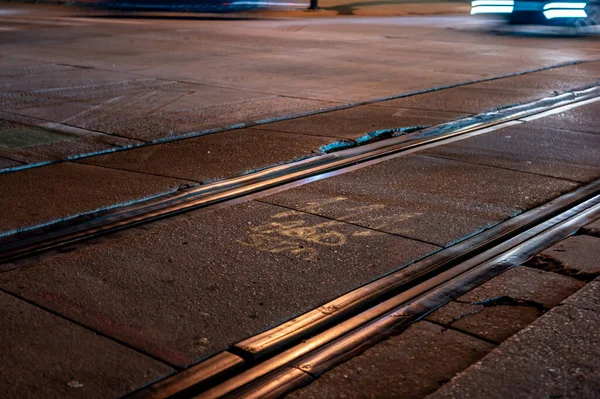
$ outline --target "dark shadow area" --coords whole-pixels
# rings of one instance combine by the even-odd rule
[[[285,2],[257,0],[238,0],[234,1],[226,0],[130,0],[124,1],[110,0],[72,0],[68,4],[85,10],[90,18],[125,18],[183,20],[213,20],[220,21],[229,20],[240,21],[258,19],[251,13],[267,9],[290,9],[289,4]],[[298,9],[302,8],[303,4],[299,4]]]
[[[354,15],[355,8],[363,6],[384,5],[398,3],[394,1],[377,1],[375,2],[359,2],[330,7],[323,7],[320,9],[331,11],[337,11],[339,15],[343,16],[344,15]]]
[[[596,39],[600,38],[600,26],[591,26],[583,28],[564,26],[532,25],[512,25],[501,20],[494,20],[491,25],[483,28],[476,28],[473,30],[495,36],[504,36],[530,38],[551,39]]]
[[[584,30],[580,30],[576,28],[568,27],[557,27],[530,25],[513,26],[511,25],[501,25],[488,30],[489,33],[498,36],[526,37],[527,38],[546,38],[553,39],[557,38],[562,39],[579,39],[583,38],[596,39],[600,38],[600,27],[593,27],[596,29]]]
[[[534,23],[512,23],[506,18],[490,15],[475,16],[481,20],[490,22],[486,26],[472,29],[477,32],[486,33],[495,36],[502,36],[547,39],[595,39],[600,38],[600,25],[579,26],[554,24]]]

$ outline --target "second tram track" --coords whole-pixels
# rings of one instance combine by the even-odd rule
[[[279,191],[388,160],[395,157],[408,154],[482,134],[534,119],[537,115],[571,109],[600,99],[600,85],[541,99],[536,101],[449,122],[413,133],[391,138],[266,169],[245,175],[213,183],[181,190],[177,192],[130,205],[92,213],[0,237],[0,272],[12,269],[19,266],[11,262],[93,238],[148,223],[194,210],[257,194],[265,195],[275,190]]]
[[[234,344],[227,350],[183,371],[127,396],[128,399],[150,398],[154,399],[197,398],[252,398],[277,397],[307,384],[324,372],[358,354],[380,341],[405,329],[431,312],[488,280],[511,268],[522,264],[538,253],[573,234],[581,227],[600,217],[600,179],[513,218],[354,290],[319,307],[261,333]]]

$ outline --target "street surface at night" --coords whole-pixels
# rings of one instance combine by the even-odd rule
[[[0,386],[7,398],[54,397],[167,397],[418,398],[600,398],[600,218],[600,28],[578,31],[551,27],[502,25],[499,21],[461,14],[405,16],[337,16],[316,12],[218,14],[128,14],[55,5],[0,4],[0,351]],[[500,263],[489,263],[512,250]]]

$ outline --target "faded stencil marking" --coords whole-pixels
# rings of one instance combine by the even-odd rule
[[[384,233],[376,230],[384,230],[394,224],[422,214],[418,213],[409,213],[387,216],[371,216],[367,214],[386,207],[381,204],[373,204],[347,208],[347,214],[335,221],[328,221],[315,224],[311,224],[305,220],[306,213],[293,210],[284,211],[271,216],[269,220],[259,225],[250,227],[250,234],[246,240],[236,240],[239,244],[272,253],[280,253],[285,252],[290,253],[308,261],[316,259],[318,246],[333,247],[339,247],[344,245],[347,239],[346,235],[340,232],[336,228],[344,223],[363,224],[367,223],[368,227],[375,230],[362,230],[352,233],[352,237],[365,237]],[[338,197],[317,202],[309,202],[302,208],[309,212],[317,213],[326,206],[346,201],[346,197]]]
[[[312,260],[316,257],[317,251],[314,245],[320,245],[330,247],[338,247],[343,245],[346,241],[345,235],[332,229],[336,225],[341,223],[334,221],[330,221],[311,225],[298,217],[302,213],[293,211],[293,212],[285,212],[285,215],[279,214],[273,215],[268,222],[250,228],[250,235],[246,241],[237,240],[242,245],[254,247],[260,250],[275,253],[288,252],[298,256],[305,260]],[[277,221],[271,221],[274,219],[278,219],[296,216],[295,220]]]

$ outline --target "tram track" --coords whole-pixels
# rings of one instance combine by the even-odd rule
[[[573,234],[581,227],[600,217],[600,179],[529,211],[368,284],[280,325],[233,345],[227,350],[190,368],[134,393],[126,398],[242,398],[277,397],[307,384],[324,372],[360,353],[385,338],[399,333],[428,314],[479,285],[511,268],[522,264],[540,252]]]
[[[180,190],[174,193],[125,206],[91,213],[29,229],[0,237],[0,272],[13,269],[20,265],[16,261],[101,236],[198,209],[234,201],[239,201],[280,191],[398,157],[525,122],[546,115],[600,100],[600,86],[592,86],[535,101],[442,124],[416,132],[387,139],[282,165],[276,166],[241,176],[200,186]]]

